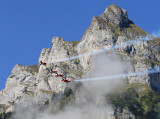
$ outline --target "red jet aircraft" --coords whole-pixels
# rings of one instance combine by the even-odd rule
[[[62,81],[67,83],[71,81],[68,79],[62,78],[61,82]]]
[[[57,73],[56,77],[64,77],[62,76],[64,75],[60,74]]]
[[[39,66],[40,65],[46,65],[46,63],[41,61],[40,62]]]
[[[51,70],[50,73],[53,73],[58,74],[57,71]]]

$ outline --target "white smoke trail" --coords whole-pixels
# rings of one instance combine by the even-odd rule
[[[100,78],[90,78],[79,80],[75,80],[78,81],[85,81],[82,83],[84,84],[88,82],[84,82],[86,81],[93,81],[93,82],[88,83],[87,85],[87,89],[82,87],[78,93],[77,97],[76,97],[78,101],[78,107],[72,99],[69,104],[66,105],[65,110],[61,111],[60,112],[56,114],[52,114],[48,112],[44,112],[40,111],[34,107],[29,108],[29,109],[25,108],[25,110],[19,109],[20,111],[16,110],[15,114],[13,118],[16,119],[68,119],[95,119],[102,118],[106,117],[107,119],[111,119],[113,114],[113,111],[112,106],[106,105],[106,101],[104,97],[105,94],[108,94],[112,92],[117,86],[122,85],[123,85],[121,81],[119,79],[118,81],[112,80],[106,80],[107,79],[126,78],[124,77],[131,76],[150,74],[160,72],[158,69],[146,71],[128,73],[128,74],[122,74],[126,72],[128,72],[128,70],[130,66],[125,62],[123,63],[120,58],[121,57],[115,56],[102,56],[102,52],[103,53],[107,51],[113,51],[124,46],[129,46],[133,45],[137,43],[152,40],[147,37],[143,39],[131,40],[124,43],[118,44],[115,46],[109,49],[101,49],[93,52],[89,52],[68,58],[64,59],[57,60],[52,62],[53,63],[63,62],[83,57],[87,55],[89,56],[94,55],[100,54],[96,63],[97,66],[95,71],[94,69],[90,75],[90,77],[98,77]],[[99,81],[95,82],[95,81],[92,80],[104,80],[106,81]],[[106,77],[99,77],[100,76],[104,76]],[[105,76],[108,75],[109,74],[110,76]]]
[[[14,115],[13,114],[13,119],[113,119],[114,111],[113,107],[106,100],[105,95],[110,93],[114,91],[117,87],[123,85],[121,81],[110,81],[106,80],[102,82],[92,82],[88,84],[85,82],[81,83],[84,84],[79,88],[77,90],[73,95],[74,95],[73,100],[70,100],[62,111],[57,112],[56,114],[51,111],[51,113],[49,108],[47,111],[40,111],[40,109],[35,106],[27,108],[28,107],[21,107],[22,104],[16,109]],[[90,77],[94,77],[103,76],[110,74],[111,75],[120,74],[126,72],[130,66],[124,62],[122,62],[121,57],[120,57],[113,53],[109,54],[103,53],[95,57],[95,67],[89,75]],[[54,108],[58,109],[57,105],[53,103]],[[62,100],[56,97],[53,97],[52,101],[54,101],[54,98],[59,99],[60,102]],[[53,108],[50,109],[53,110]]]
[[[129,46],[128,47],[136,44],[137,43],[152,40],[147,37],[142,37],[144,38],[140,38],[136,40],[130,40],[124,43],[120,43],[114,46],[109,49],[100,49],[95,51],[89,52],[84,53],[79,55],[70,57],[68,58],[56,60],[51,62],[52,63],[56,63],[68,61],[75,59],[82,58],[82,57],[96,55],[101,53],[113,51],[117,49],[122,48],[125,46]]]
[[[150,74],[159,73],[160,71],[160,69],[153,69],[144,71],[136,72],[128,73],[126,74],[116,75],[104,77],[93,78],[89,78],[78,80],[73,80],[76,82],[90,81],[98,80],[102,80],[115,79],[128,77],[132,76],[136,76],[141,75]]]
[[[153,31],[151,34],[155,37],[160,37],[160,29],[157,31]]]

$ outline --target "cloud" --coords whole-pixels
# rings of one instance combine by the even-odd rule
[[[16,108],[15,113],[13,117],[15,119],[66,119],[96,119],[105,118],[110,119],[112,118],[114,114],[114,110],[112,106],[111,105],[107,103],[105,96],[108,94],[112,93],[117,87],[118,86],[123,86],[123,80],[119,79],[113,79],[111,80],[98,81],[88,82],[83,82],[83,84],[80,88],[75,96],[75,100],[71,100],[64,109],[64,110],[58,112],[58,113],[54,114],[49,110],[45,111],[41,111],[40,108],[35,106],[31,107],[23,107],[23,104],[21,104]],[[116,75],[128,72],[130,68],[130,64],[125,61],[120,57],[114,53],[110,54],[102,53],[103,54],[98,54],[95,59],[92,71],[86,76],[86,78],[93,77]]]
[[[153,31],[151,34],[155,37],[160,37],[160,29],[156,31]]]

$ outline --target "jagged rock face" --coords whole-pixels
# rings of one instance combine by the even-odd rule
[[[0,92],[0,105],[3,107],[7,107],[7,108],[0,111],[4,112],[2,111],[8,112],[12,111],[13,106],[17,103],[22,102],[26,99],[33,99],[34,91],[36,88],[36,76],[38,72],[38,67],[36,65],[30,66],[28,66],[16,65],[13,69],[10,76],[8,77],[5,89]]]
[[[7,80],[6,86],[4,90],[0,92],[1,95],[0,100],[0,105],[1,112],[12,112],[15,104],[26,101],[27,103],[26,105],[38,104],[43,105],[47,102],[52,99],[53,95],[60,93],[63,93],[67,87],[72,87],[72,90],[74,90],[75,86],[71,86],[75,84],[73,83],[68,84],[61,81],[63,79],[60,77],[56,77],[56,74],[52,73],[49,71],[54,70],[58,72],[58,74],[65,74],[63,78],[68,78],[72,80],[76,79],[80,79],[82,77],[83,69],[82,71],[83,67],[80,64],[78,59],[73,60],[68,62],[58,62],[60,63],[54,62],[62,59],[67,58],[77,53],[74,48],[74,44],[73,43],[69,43],[63,40],[63,38],[58,37],[54,37],[52,41],[53,47],[52,45],[52,49],[48,48],[44,48],[41,52],[39,59],[39,63],[41,61],[46,63],[46,65],[32,66],[28,66],[16,65],[13,70],[11,74]]]
[[[147,33],[143,31],[132,22],[128,19],[127,12],[123,9],[122,9],[115,5],[112,5],[107,8],[103,14],[97,17],[93,17],[92,22],[90,26],[87,30],[82,38],[80,43],[77,46],[77,50],[78,54],[91,51],[93,52],[100,49],[108,49],[113,47],[116,45],[121,45],[121,47],[115,50],[119,56],[121,56],[123,60],[124,60],[131,63],[130,68],[128,71],[133,71],[137,72],[147,70],[153,68],[153,65],[149,63],[146,63],[146,60],[150,60],[151,55],[153,55],[152,50],[153,49],[149,49],[149,42],[147,41],[139,42],[130,46],[129,45],[123,43],[130,41],[128,40],[134,39],[132,40],[140,39],[146,34],[147,36]],[[94,63],[93,62],[93,57],[91,56],[86,56],[81,58],[80,57],[80,62],[86,72]],[[148,75],[142,75],[144,76],[140,76],[128,77],[128,82],[131,83],[135,82],[146,83],[151,79]],[[137,32],[141,32],[141,35],[136,33]],[[129,30],[128,27],[132,27]],[[148,37],[150,38],[149,34]],[[133,28],[136,27],[136,29]]]
[[[53,73],[52,75],[50,72],[51,70],[55,70],[60,74],[65,74],[66,78],[73,79],[80,79],[82,74],[82,66],[78,63],[77,65],[78,60],[74,60],[67,62],[58,63],[57,61],[64,59],[65,59],[71,56],[76,55],[76,52],[74,48],[74,44],[66,41],[64,41],[64,39],[60,37],[54,37],[52,40],[52,49],[47,48],[43,49],[40,55],[39,62],[41,61],[46,63],[46,65],[41,65],[39,68],[39,73],[37,76],[37,87],[35,99],[36,102],[40,102],[44,103],[49,99],[51,99],[53,94],[57,93],[62,92],[67,88],[68,84],[61,81],[63,79],[60,77],[56,77],[56,74]]]
[[[114,111],[115,115],[116,118],[114,119],[118,118],[119,119],[135,119],[135,116],[128,110],[130,109],[125,108],[122,110],[118,108],[119,109],[115,109]]]
[[[103,14],[103,18],[106,20],[110,20],[116,24],[120,26],[122,26],[127,23],[128,23],[129,19],[128,21],[128,16],[126,10],[122,9],[119,7],[113,4],[114,5],[112,5],[107,8],[106,9],[104,13]]]
[[[130,40],[134,40],[143,36],[148,35],[147,33],[137,26],[130,20],[128,18],[126,10],[122,9],[116,5],[112,5],[107,8],[103,14],[97,17],[93,16],[92,23],[86,31],[81,40],[76,46],[74,42],[66,42],[63,38],[59,37],[54,37],[51,42],[52,42],[52,48],[44,48],[41,52],[38,63],[41,61],[46,63],[46,65],[32,66],[28,66],[16,65],[13,70],[10,76],[8,77],[5,89],[0,92],[0,112],[12,112],[16,103],[24,102],[24,100],[29,100],[27,105],[31,105],[34,103],[38,104],[43,105],[51,101],[55,94],[63,93],[68,88],[72,88],[70,89],[76,91],[76,84],[72,82],[73,83],[68,84],[61,81],[61,77],[55,77],[56,74],[51,74],[50,71],[55,70],[59,73],[65,74],[66,77],[72,80],[80,79],[88,73],[93,68],[94,64],[93,56],[86,55],[86,56],[71,60],[67,60],[67,58],[88,52],[92,52],[97,51],[101,49],[108,49],[118,44],[122,44],[122,45],[123,46],[115,50],[116,54],[120,56],[122,60],[131,63],[130,67],[127,71],[142,71],[150,69],[155,67],[159,67],[159,64],[155,64],[155,61],[159,63],[160,59],[159,55],[160,49],[158,46],[150,47],[151,46],[150,42],[146,41],[134,45],[128,46],[123,44]],[[147,75],[136,76],[127,78],[128,83],[138,82],[143,83],[148,83],[152,88],[160,93],[160,89],[159,87],[160,83],[159,78],[159,74],[155,75]],[[130,118],[135,119],[134,115],[130,113],[128,109],[124,109],[122,113],[118,109],[114,111],[119,117],[119,119],[123,118],[128,119]],[[78,94],[76,94],[76,100],[78,100]],[[154,54],[152,53],[158,51],[158,53]],[[56,105],[52,107],[57,108]],[[154,58],[154,61],[151,59]]]
[[[81,40],[81,41],[77,46],[77,51],[79,54],[87,52],[92,52],[98,50],[102,48],[108,48],[114,45],[115,44],[115,40],[113,36],[112,37],[112,32],[110,28],[102,29],[101,28],[101,27],[105,27],[106,26],[101,26],[101,25],[98,21],[96,17],[93,17],[93,19],[90,27],[88,28],[83,37]],[[87,57],[84,57],[80,58],[81,64],[84,68],[85,69],[87,70],[89,68],[93,61],[92,60],[93,58],[86,56]]]

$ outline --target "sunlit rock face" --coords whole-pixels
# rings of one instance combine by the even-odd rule
[[[109,49],[121,44],[121,47],[114,50],[114,53],[119,56],[121,61],[127,62],[129,66],[126,73],[131,72],[137,72],[146,70],[154,68],[159,68],[160,57],[159,56],[160,48],[160,44],[148,41],[138,42],[132,45],[128,46],[123,43],[127,42],[131,40],[142,39],[145,35],[152,40],[152,36],[147,33],[133,23],[128,17],[126,10],[123,9],[115,5],[111,5],[99,16],[94,16],[92,20],[91,24],[84,34],[81,40],[76,42],[67,42],[62,38],[57,36],[52,39],[52,48],[45,48],[41,51],[38,63],[42,62],[47,64],[43,65],[34,65],[28,66],[16,65],[13,69],[10,75],[7,80],[5,88],[0,93],[0,112],[13,112],[16,104],[25,103],[27,107],[35,104],[42,105],[49,104],[50,108],[54,108],[57,112],[60,103],[58,101],[52,102],[55,95],[59,94],[63,94],[67,90],[73,91],[75,94],[75,99],[78,104],[81,101],[80,94],[77,93],[77,89],[81,85],[72,81],[77,80],[82,78],[89,74],[94,67],[94,60],[95,56],[88,55],[84,55],[75,59],[69,60],[68,59],[73,56],[77,56],[87,52],[93,52],[98,51],[102,49]],[[148,74],[139,76],[126,77],[125,80],[128,83],[138,83],[149,84],[152,89],[160,93],[160,86],[159,73],[153,75]],[[121,111],[115,108],[111,117],[115,119],[115,115],[119,115],[119,119],[135,119],[135,117],[128,109],[124,109]],[[51,70],[54,70],[64,75],[64,77],[68,78],[73,82],[69,83],[65,83],[61,81],[63,79],[60,77],[56,77],[56,73],[50,73]],[[109,54],[112,52],[105,52],[105,54]]]
[[[104,13],[103,12],[104,16],[104,19],[108,19],[115,23],[116,24],[120,26],[127,24],[129,20],[128,17],[126,10],[125,10],[121,8],[116,5],[112,4],[114,5],[112,5],[107,8],[106,9]]]

